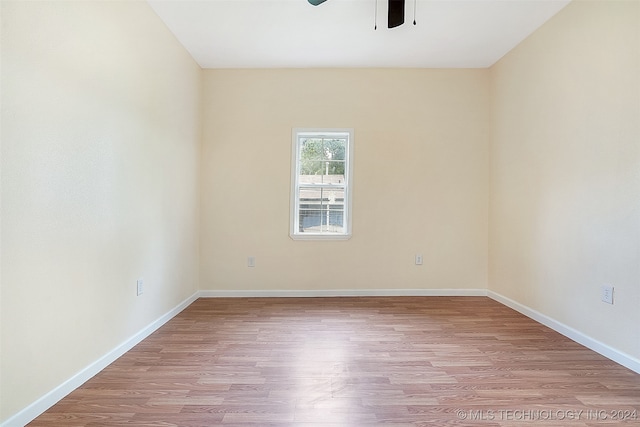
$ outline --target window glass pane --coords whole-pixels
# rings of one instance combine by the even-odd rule
[[[328,162],[308,159],[301,159],[300,166],[300,176],[311,176],[315,175],[318,176],[325,175],[327,168],[325,164]]]
[[[344,174],[344,166],[346,146],[346,139],[301,138],[299,156],[301,175],[326,174]],[[327,173],[326,169],[328,164],[330,173]],[[321,161],[328,162],[323,164]]]
[[[323,142],[321,138],[300,138],[300,158],[302,161],[307,160],[320,160],[324,159],[323,146]]]
[[[344,178],[345,168],[345,164],[344,160],[336,160],[332,161],[325,161],[325,171],[326,175],[330,175],[339,176]]]
[[[329,233],[344,233],[344,196],[345,192],[343,188],[335,189],[302,187],[299,191],[299,232],[320,234]]]
[[[323,155],[325,160],[345,160],[346,139],[323,139]]]
[[[299,163],[300,161],[299,176],[299,184],[344,184],[346,139],[308,138],[301,138],[300,141]]]
[[[307,184],[345,184],[344,169],[345,168],[344,161],[309,161],[300,165],[300,174],[297,181],[302,185]]]

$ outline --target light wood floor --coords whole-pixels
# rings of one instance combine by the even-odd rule
[[[370,297],[364,298],[276,298],[200,299],[107,368],[28,425],[33,426],[215,426],[406,426],[563,426],[640,425],[640,376],[490,299],[482,297]]]

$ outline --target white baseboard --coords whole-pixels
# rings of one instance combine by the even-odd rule
[[[377,296],[487,296],[487,290],[483,289],[358,289],[344,290],[336,289],[334,290],[200,290],[199,296],[205,298],[230,298],[253,297],[354,297]]]
[[[79,387],[121,356],[143,340],[191,304],[199,297],[199,293],[195,293],[140,331],[94,362],[25,408],[2,423],[0,427],[16,427],[23,426],[30,422],[74,390]]]
[[[488,291],[487,296],[505,305],[571,339],[572,340],[633,371],[640,374],[640,360],[634,357],[609,346],[585,334],[533,309],[492,291]]]

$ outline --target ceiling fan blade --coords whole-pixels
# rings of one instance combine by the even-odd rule
[[[308,0],[309,3],[315,6],[317,6],[325,2],[327,0]]]
[[[405,11],[405,0],[389,0],[388,5],[388,28],[393,28],[401,25],[404,23]]]

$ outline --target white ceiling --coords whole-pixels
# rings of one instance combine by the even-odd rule
[[[416,26],[412,25],[415,0],[406,0],[406,24],[393,29],[387,29],[387,0],[377,0],[377,30],[373,30],[376,0],[329,0],[318,6],[312,6],[305,0],[147,0],[151,6],[202,68],[293,68],[316,67],[407,67],[430,68],[484,68],[492,65],[566,5],[571,0],[416,0]]]

